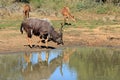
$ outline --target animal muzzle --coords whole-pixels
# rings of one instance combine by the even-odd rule
[[[57,42],[57,45],[61,45],[60,44],[64,45],[63,41],[59,41],[61,42]]]
[[[57,43],[57,45],[61,45],[60,44],[64,45],[64,43]]]

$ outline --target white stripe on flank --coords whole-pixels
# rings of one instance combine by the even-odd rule
[[[33,30],[31,28],[31,36],[33,34]]]

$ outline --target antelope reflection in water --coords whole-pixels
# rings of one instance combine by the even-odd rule
[[[22,60],[22,65],[23,63],[22,67],[22,71],[24,75],[23,75],[25,78],[25,80],[32,80],[36,78],[38,78],[38,80],[41,79],[48,79],[51,74],[55,71],[57,67],[61,65],[61,60],[62,58],[60,54],[61,54],[61,51],[58,52],[58,54],[56,54],[53,52],[55,54],[50,53],[52,52],[47,51],[43,51],[41,52],[27,53],[24,54],[24,58]],[[32,75],[32,79],[31,77]]]
[[[62,64],[58,67],[56,69],[53,74],[52,74],[48,80],[77,80],[77,73],[74,69],[70,68],[69,62],[71,57],[71,55],[75,53],[76,49],[71,50],[67,48],[67,49],[64,50],[62,56]]]
[[[26,70],[30,71],[28,70],[33,71],[33,67],[37,65],[41,65],[42,66],[44,64],[48,65],[48,61],[49,55],[47,51],[45,52],[38,53],[40,52],[26,53],[25,52],[24,57],[22,61],[23,65],[22,68],[22,72],[24,72],[25,70],[28,71]]]
[[[61,50],[56,50],[58,51],[53,50],[51,51],[50,52],[48,51],[36,52],[28,54],[26,52],[24,55],[23,64],[24,62],[22,70],[24,75],[22,76],[25,76],[25,80],[31,80],[36,78],[36,80],[43,79],[48,79],[52,80],[53,79],[57,79],[61,78],[62,79],[60,80],[64,80],[62,78],[64,77],[69,77],[69,75],[73,75],[74,70],[72,73],[68,65],[69,61],[69,58],[72,53],[73,52],[69,53],[67,52],[69,51],[64,52]],[[60,76],[55,76],[58,75]]]

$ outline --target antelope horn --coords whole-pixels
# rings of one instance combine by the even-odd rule
[[[63,30],[62,30],[64,25],[63,24],[62,22],[61,24],[60,32],[61,34]]]

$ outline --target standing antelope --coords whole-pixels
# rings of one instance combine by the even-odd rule
[[[59,34],[58,32],[54,30],[54,28],[52,24],[49,20],[45,19],[30,18],[26,19],[21,23],[20,33],[21,32],[22,34],[24,29],[27,34],[28,40],[29,41],[30,41],[29,45],[31,45],[30,37],[31,39],[33,34],[34,35],[40,37],[40,41],[38,42],[41,42],[41,39],[44,39],[46,44],[46,47],[48,47],[48,41],[52,41],[58,44],[63,44],[63,39],[62,38],[63,36],[62,31],[63,25],[61,26]]]
[[[25,4],[23,8],[23,12],[25,20],[27,18],[29,18],[29,13],[31,10],[31,9],[30,5],[26,4]]]
[[[64,25],[69,22],[66,21],[68,21],[70,17],[73,21],[76,21],[74,17],[71,13],[69,7],[64,6],[62,10],[61,11],[62,16],[63,14],[64,20]]]

